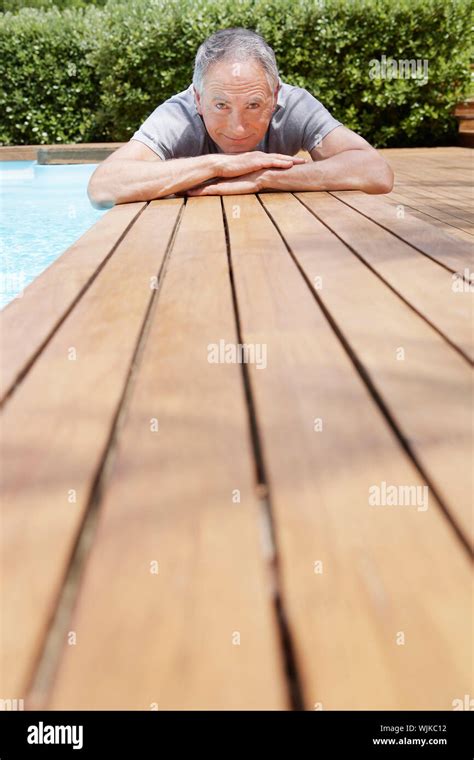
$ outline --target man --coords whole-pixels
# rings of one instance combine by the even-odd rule
[[[320,102],[304,89],[283,83],[279,76],[274,52],[260,35],[244,28],[232,28],[217,31],[199,47],[196,57],[192,85],[157,107],[127,143],[102,162],[91,177],[88,188],[90,202],[97,208],[110,208],[113,204],[162,198],[171,194],[196,195],[253,193],[268,190],[278,191],[361,190],[370,193],[388,193],[393,188],[393,173],[388,163],[366,140],[337,121]],[[311,161],[295,155],[302,149],[310,153]]]

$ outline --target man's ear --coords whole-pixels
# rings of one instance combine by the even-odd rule
[[[194,86],[193,84],[193,91],[195,102],[196,108],[199,114],[202,115],[201,98],[198,92]]]
[[[279,89],[280,89],[280,84],[278,84],[274,91],[274,106],[273,110],[275,110],[277,105]]]

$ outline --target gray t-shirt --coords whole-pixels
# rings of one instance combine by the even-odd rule
[[[131,138],[142,142],[160,156],[163,160],[196,156],[223,152],[208,134],[203,119],[196,109],[192,83],[187,89],[173,96],[158,106],[143,123]],[[278,95],[277,105],[264,138],[254,149],[270,153],[275,152],[293,156],[300,150],[310,151],[334,128],[341,125],[318,100],[305,89],[284,83],[280,80],[280,89]]]

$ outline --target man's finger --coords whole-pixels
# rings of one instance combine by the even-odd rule
[[[209,194],[209,191],[215,190],[216,186],[214,185],[207,185],[206,187],[198,188],[191,189],[187,191],[187,195],[193,195],[198,196],[205,195]]]

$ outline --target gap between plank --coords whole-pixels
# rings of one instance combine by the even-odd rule
[[[359,375],[402,448],[411,460],[417,470],[429,487],[454,533],[471,560],[474,555],[468,539],[463,533],[452,516],[449,509],[435,487],[431,479],[407,440],[398,426],[395,418],[388,408],[382,396],[377,389],[367,369],[358,358],[346,337],[317,293],[313,288],[309,279],[299,263],[270,212],[263,204],[261,198],[257,196],[260,203],[277,230],[292,260],[303,278],[316,302],[320,307],[330,326],[341,343],[352,364]]]
[[[362,211],[353,207],[342,198],[335,195],[333,191],[327,191],[329,195],[330,195],[341,202],[349,208],[363,216],[376,224],[391,234],[402,242],[408,245],[416,250],[424,256],[448,271],[452,274],[452,270],[437,259],[433,257],[428,253],[415,245],[414,243],[410,242],[403,238],[391,229],[379,221],[374,219]],[[403,205],[425,215],[429,218],[435,218],[406,203],[396,205]],[[463,273],[462,277],[466,282],[470,282]],[[388,199],[392,201],[396,199]],[[438,219],[437,221],[442,221]]]
[[[301,711],[305,710],[300,677],[296,661],[295,648],[281,594],[281,575],[270,488],[266,472],[258,427],[257,416],[246,362],[241,362],[241,370],[247,408],[252,449],[254,456],[256,491],[259,502],[263,554],[268,574],[270,591],[272,596],[289,692],[289,698],[292,710]],[[238,343],[243,343],[240,315],[232,265],[229,229],[222,196],[220,198],[225,234],[229,272],[236,325]]]
[[[345,247],[351,251],[359,260],[366,267],[415,313],[427,324],[467,362],[470,367],[474,366],[474,362],[466,355],[462,349],[458,346],[445,334],[435,325],[411,303],[392,285],[368,262],[348,243],[309,207],[298,197],[292,193],[298,202],[336,237],[342,242]],[[417,250],[415,247],[395,235],[399,240]],[[382,227],[392,234],[391,231],[381,225],[377,225]],[[346,205],[354,211],[358,211],[347,204]],[[280,235],[286,244],[282,234],[279,229]],[[365,217],[371,221],[375,221],[369,217]],[[434,263],[439,263],[429,257]],[[332,196],[337,200],[342,200],[334,196]],[[439,265],[444,269],[443,265]],[[365,214],[360,215],[365,216]]]
[[[186,201],[181,207],[168,243],[158,275],[157,287],[153,289],[145,314],[122,392],[112,424],[102,459],[99,464],[90,492],[83,520],[63,580],[56,604],[49,622],[37,662],[30,676],[26,691],[27,710],[48,709],[44,707],[49,696],[60,661],[62,647],[79,593],[86,561],[93,545],[103,492],[106,486],[115,457],[119,432],[123,425],[128,409],[130,397],[134,387],[134,381],[139,367],[158,300],[170,255],[180,225]]]

